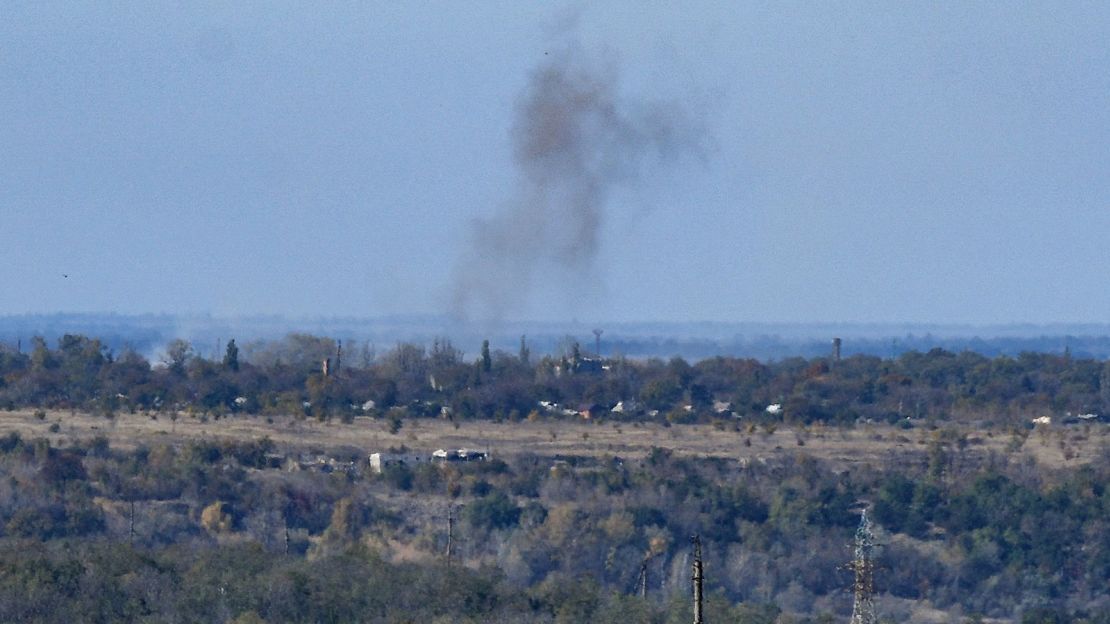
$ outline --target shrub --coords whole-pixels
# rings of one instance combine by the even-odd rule
[[[200,521],[202,527],[211,533],[215,533],[228,532],[232,530],[234,525],[234,517],[228,505],[221,501],[216,501],[205,508],[201,514]]]
[[[499,491],[478,499],[466,507],[464,512],[465,518],[470,525],[477,528],[496,529],[502,529],[514,526],[520,521],[521,509],[507,496]]]

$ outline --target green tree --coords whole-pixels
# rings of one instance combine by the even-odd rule
[[[32,338],[32,349],[30,359],[33,370],[39,371],[58,367],[58,362],[51,352],[44,338],[40,336],[36,336]]]
[[[234,339],[231,339],[227,345],[223,363],[226,368],[232,371],[239,371],[239,350]]]
[[[642,386],[640,393],[640,398],[648,408],[661,410],[670,409],[682,396],[682,388],[672,379],[667,377],[650,380]]]
[[[478,528],[495,529],[508,528],[516,525],[519,521],[521,514],[521,509],[507,496],[501,492],[496,492],[476,500],[465,508],[464,515],[470,525]]]
[[[181,339],[175,339],[167,345],[165,354],[163,361],[171,372],[178,375],[184,376],[186,372],[186,367],[189,361],[194,355],[192,346],[188,341]]]
[[[520,339],[519,359],[521,364],[528,365],[530,357],[530,351],[526,344],[526,340],[523,334]]]
[[[492,365],[492,360],[489,347],[489,340],[483,340],[481,351],[481,368],[484,373],[490,372]]]

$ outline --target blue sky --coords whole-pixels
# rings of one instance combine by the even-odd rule
[[[1105,3],[610,3],[586,8],[539,3],[24,3],[9,2],[0,12],[0,313],[88,311],[374,316],[449,313],[453,281],[464,271],[473,228],[503,211],[519,176],[512,157],[513,122],[535,69],[565,50],[611,70],[622,105],[673,103],[704,126],[708,149],[615,187],[602,205],[597,256],[572,270],[543,265],[502,316],[524,319],[968,322],[1101,322],[1110,318],[1110,48],[1110,6]]]

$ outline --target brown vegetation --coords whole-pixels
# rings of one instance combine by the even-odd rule
[[[0,412],[0,435],[15,431],[26,438],[47,437],[55,446],[105,436],[116,449],[157,442],[177,444],[196,439],[251,440],[269,436],[278,445],[322,449],[355,447],[369,452],[402,445],[425,452],[440,448],[488,448],[495,456],[528,453],[547,456],[569,455],[642,457],[653,448],[667,448],[679,455],[757,461],[800,451],[844,468],[853,465],[924,459],[931,441],[955,442],[960,451],[957,461],[978,462],[992,454],[1031,458],[1045,468],[1075,467],[1090,462],[1110,445],[1110,426],[1041,427],[1036,430],[980,430],[949,424],[937,429],[908,429],[876,423],[850,427],[811,426],[762,428],[753,436],[749,427],[738,420],[720,428],[709,425],[664,425],[653,423],[613,423],[571,420],[555,422],[539,420],[534,422],[450,421],[439,419],[409,419],[402,430],[393,435],[388,419],[356,418],[349,424],[290,417],[268,418],[241,416],[211,420],[181,414],[174,422],[167,415],[121,414],[110,420],[94,414],[52,411],[42,420],[31,410]],[[62,424],[56,434],[49,431],[52,423]]]

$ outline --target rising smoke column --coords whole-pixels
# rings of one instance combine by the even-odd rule
[[[550,58],[534,71],[518,106],[512,131],[513,159],[518,178],[516,186],[496,216],[475,221],[471,234],[471,246],[456,269],[453,309],[459,318],[477,315],[495,319],[524,306],[536,275],[554,269],[582,275],[592,268],[601,244],[599,235],[609,194],[618,185],[634,183],[651,164],[668,164],[684,153],[700,151],[702,134],[677,105],[624,100],[618,93],[616,67],[587,59],[579,51],[574,50]]]

